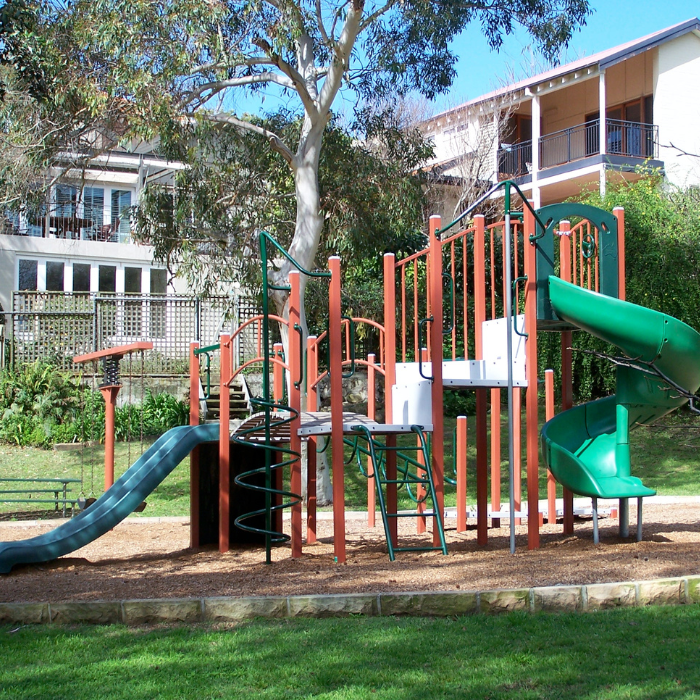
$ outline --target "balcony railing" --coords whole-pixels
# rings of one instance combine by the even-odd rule
[[[543,136],[539,141],[539,168],[543,169],[576,161],[600,153],[600,134],[599,121],[595,120]],[[658,125],[607,119],[605,125],[607,154],[643,159],[650,158],[658,158],[659,148]],[[498,150],[498,165],[499,179],[522,176],[530,172],[532,165],[532,140],[503,147]]]
[[[546,168],[571,162],[600,153],[600,129],[598,120],[592,121],[549,134],[540,138],[540,168]],[[658,158],[658,125],[607,119],[605,124],[606,140],[606,153],[636,158]]]
[[[500,179],[504,179],[510,177],[518,177],[526,174],[531,171],[532,161],[532,140],[508,146],[504,145],[498,150],[498,170]]]

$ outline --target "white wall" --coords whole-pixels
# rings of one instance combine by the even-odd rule
[[[700,38],[694,33],[690,33],[659,47],[654,70],[654,122],[659,125],[660,158],[665,164],[666,173],[671,183],[681,186],[700,184]],[[680,154],[678,150],[670,148],[671,143],[687,152],[698,154],[698,158]]]

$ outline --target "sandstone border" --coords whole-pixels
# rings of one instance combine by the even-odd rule
[[[300,617],[311,618],[357,616],[425,616],[442,617],[481,614],[488,615],[517,611],[540,612],[588,612],[625,607],[696,604],[700,603],[700,575],[635,582],[620,582],[477,591],[401,592],[283,596],[214,597],[202,598],[109,601],[86,601],[55,603],[0,603],[0,624],[110,624],[143,625],[173,623],[239,622],[259,618],[275,619]]]

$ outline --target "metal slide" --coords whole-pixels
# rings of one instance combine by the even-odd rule
[[[543,459],[556,479],[575,494],[597,498],[622,498],[650,496],[656,494],[630,473],[629,430],[639,425],[648,424],[688,402],[666,382],[640,369],[618,366],[615,395],[574,407],[557,415],[543,426],[541,436]],[[621,349],[629,359],[655,363],[655,367],[678,386],[694,394],[700,385],[700,334],[686,324],[668,315],[575,286],[550,275],[549,288],[552,307],[558,317]]]
[[[183,426],[172,429],[163,435],[90,507],[54,530],[30,539],[0,543],[0,574],[8,574],[15,564],[46,562],[76,550],[106,533],[131,513],[173,470],[196,446],[202,443],[219,441],[219,424],[208,424],[197,426]]]

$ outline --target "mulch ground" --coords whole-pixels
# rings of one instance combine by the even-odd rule
[[[541,531],[541,549],[527,550],[526,527],[518,527],[516,555],[509,554],[508,528],[490,529],[488,546],[477,546],[475,529],[459,534],[454,531],[455,521],[447,520],[448,557],[436,552],[398,554],[396,562],[389,562],[381,526],[368,530],[365,518],[348,520],[347,564],[334,564],[331,521],[319,520],[319,543],[305,547],[301,559],[292,560],[288,545],[273,549],[273,565],[266,565],[264,549],[243,546],[222,554],[211,548],[196,551],[189,549],[189,525],[185,522],[151,522],[131,518],[84,548],[50,563],[16,567],[10,575],[0,576],[0,602],[52,602],[224,596],[284,595],[468,589],[477,590],[652,579],[700,573],[700,521],[697,504],[657,505],[645,505],[644,541],[622,540],[617,536],[617,520],[601,519],[601,545],[593,545],[591,520],[577,520],[575,535],[563,535],[561,525],[545,525]],[[0,522],[0,541],[23,539],[39,534],[57,525],[51,521],[39,524]],[[401,531],[401,543],[427,543],[429,536],[415,536],[415,523],[404,522]],[[634,517],[629,530],[635,532]]]

